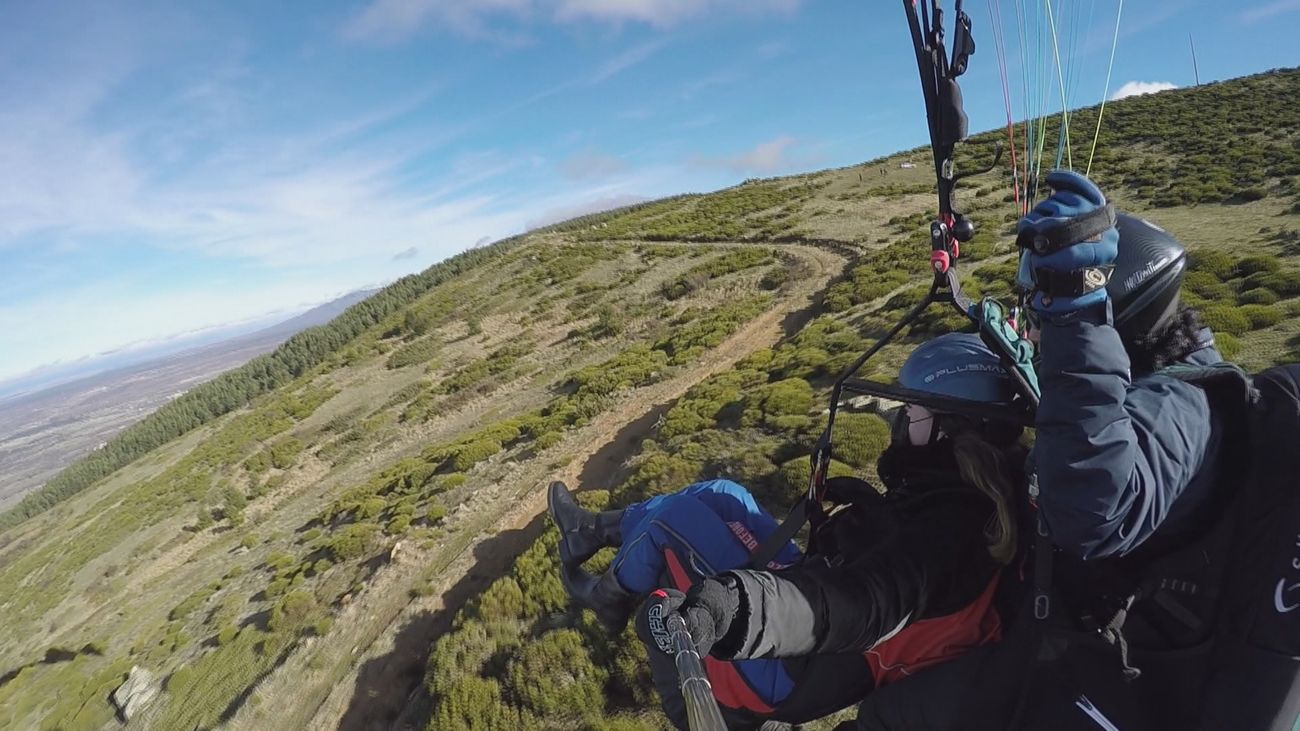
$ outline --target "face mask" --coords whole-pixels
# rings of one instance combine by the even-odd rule
[[[882,482],[891,493],[900,494],[923,484],[939,482],[953,483],[960,480],[950,439],[942,438],[928,444],[916,446],[906,442],[895,442],[884,450],[877,462],[877,472]]]

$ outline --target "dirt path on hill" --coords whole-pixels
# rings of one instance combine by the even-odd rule
[[[454,538],[427,551],[409,547],[401,558],[378,573],[366,591],[341,613],[327,637],[309,641],[256,691],[257,703],[247,705],[232,719],[231,728],[259,728],[268,722],[289,723],[294,727],[356,730],[413,728],[429,716],[429,701],[421,683],[432,641],[447,631],[460,608],[509,569],[518,555],[532,545],[544,528],[545,486],[557,478],[576,488],[599,489],[613,483],[643,438],[650,436],[659,417],[693,385],[732,366],[751,352],[772,345],[807,322],[814,297],[841,273],[848,259],[837,251],[806,246],[783,246],[811,270],[767,312],[755,318],[719,345],[666,381],[638,389],[538,459],[513,467],[497,488],[475,497],[480,506],[473,516],[462,516]],[[410,590],[427,579],[431,591],[415,597]],[[555,472],[546,466],[567,458],[566,466]]]

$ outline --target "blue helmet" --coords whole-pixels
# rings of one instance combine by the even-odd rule
[[[1017,394],[1015,382],[996,354],[985,345],[978,335],[966,333],[951,333],[940,336],[918,346],[906,360],[899,372],[899,384],[905,388],[950,397],[995,404],[1010,404]]]

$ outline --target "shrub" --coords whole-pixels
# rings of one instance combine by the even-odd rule
[[[1252,304],[1240,308],[1241,313],[1249,320],[1251,330],[1257,330],[1264,329],[1276,324],[1282,320],[1283,316],[1281,309],[1272,305]]]
[[[525,643],[507,671],[509,687],[514,695],[536,713],[548,719],[577,719],[590,710],[604,705],[604,684],[609,674],[593,661],[582,635],[570,628],[548,632],[536,641]]]
[[[1201,318],[1204,324],[1209,327],[1215,332],[1236,335],[1241,335],[1251,330],[1251,320],[1238,308],[1226,305],[1213,305],[1201,311]]]
[[[1232,278],[1236,268],[1236,261],[1229,255],[1221,251],[1210,249],[1191,251],[1188,256],[1190,268],[1194,271],[1199,271],[1207,273],[1222,281]]]
[[[226,645],[233,641],[238,633],[238,628],[233,625],[224,625],[218,632],[215,638],[215,643],[219,646]]]
[[[855,468],[866,469],[873,467],[879,456],[889,444],[891,427],[876,414],[842,413],[837,415],[835,427],[832,433],[833,450],[836,457]]]
[[[792,494],[806,490],[811,476],[811,466],[809,456],[805,455],[788,460],[780,466],[777,473],[778,488]],[[828,468],[828,478],[855,475],[854,469],[843,462],[833,460]]]
[[[254,547],[258,544],[259,540],[256,534],[248,533],[241,537],[239,544],[242,548],[250,549]]]
[[[267,626],[274,632],[291,631],[296,631],[314,619],[317,608],[317,603],[315,598],[310,592],[298,590],[287,594],[273,606]]]
[[[411,517],[404,515],[400,515],[389,522],[385,528],[386,532],[391,535],[402,535],[409,529],[411,522]]]
[[[1270,273],[1278,271],[1281,266],[1276,257],[1268,256],[1251,256],[1236,261],[1235,274],[1241,277],[1246,277],[1258,273]]]
[[[1278,295],[1266,288],[1260,287],[1242,292],[1238,297],[1238,302],[1244,305],[1272,305],[1279,301]]]
[[[1209,300],[1223,300],[1231,297],[1232,291],[1228,285],[1218,279],[1214,274],[1204,271],[1195,270],[1187,273],[1184,279],[1184,287],[1199,296]]]
[[[534,443],[535,449],[539,451],[548,449],[557,445],[563,440],[564,434],[559,431],[548,431],[537,437]]]
[[[361,557],[369,550],[378,531],[378,526],[370,523],[355,523],[346,526],[336,532],[326,541],[324,548],[336,563]]]
[[[500,441],[486,439],[482,439],[470,443],[461,448],[452,460],[451,467],[458,472],[465,472],[480,462],[484,461],[502,451],[502,445]]]
[[[801,378],[788,378],[759,388],[752,396],[746,399],[742,421],[744,425],[765,425],[780,429],[800,426],[798,419],[806,423],[808,411],[812,408],[814,397],[813,389],[809,383]]]
[[[386,368],[392,370],[419,364],[425,364],[433,360],[440,349],[440,344],[435,338],[425,338],[400,347],[389,356],[386,362]]]
[[[1236,358],[1240,354],[1242,347],[1241,341],[1236,337],[1227,333],[1215,333],[1215,339],[1216,345],[1220,353],[1225,359],[1230,361]]]

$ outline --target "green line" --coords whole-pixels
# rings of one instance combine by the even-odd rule
[[[1052,8],[1051,0],[1045,0],[1045,5],[1047,10],[1057,71],[1058,81],[1060,86],[1062,109],[1062,131],[1067,157],[1067,166],[1072,169],[1073,167],[1069,136],[1069,116],[1065,88],[1054,16]]]
[[[1098,115],[1097,124],[1084,176],[1090,175],[1093,159],[1098,141],[1105,108],[1109,94],[1109,87],[1111,83],[1111,74],[1116,53],[1118,37],[1124,2],[1119,0],[1116,22],[1104,93]]]

